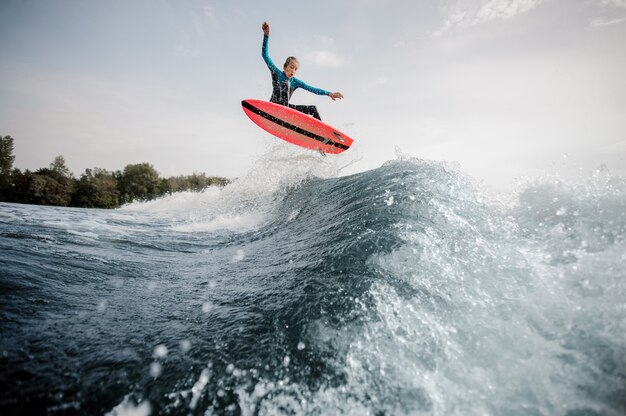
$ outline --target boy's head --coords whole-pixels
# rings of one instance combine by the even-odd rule
[[[283,69],[288,78],[290,78],[294,77],[297,71],[299,66],[299,62],[298,61],[295,57],[291,56],[286,59]]]

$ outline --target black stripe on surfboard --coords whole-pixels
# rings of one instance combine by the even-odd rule
[[[286,128],[300,134],[326,144],[346,150],[350,147],[333,141],[329,139],[298,127],[278,118],[267,113],[255,107],[251,104],[244,100],[242,102],[242,106],[254,113],[276,124]]]

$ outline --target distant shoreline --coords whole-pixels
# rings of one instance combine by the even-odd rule
[[[217,176],[208,176],[204,173],[196,173],[165,178],[160,176],[158,172],[151,164],[146,162],[127,165],[123,170],[111,171],[96,167],[92,169],[87,168],[77,179],[66,165],[64,157],[60,155],[55,158],[48,167],[31,171],[27,169],[23,172],[19,169],[13,167],[14,157],[14,139],[10,136],[0,137],[0,202],[6,202],[26,204],[89,208],[117,208],[124,204],[139,200],[146,201],[177,192],[184,191],[200,191],[210,186],[224,186],[232,181],[228,178]]]

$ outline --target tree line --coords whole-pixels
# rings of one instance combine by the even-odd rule
[[[170,193],[189,190],[200,191],[209,186],[223,186],[231,182],[226,178],[197,173],[185,176],[162,178],[150,163],[129,164],[121,171],[110,171],[100,168],[87,169],[77,178],[68,170],[63,156],[57,156],[47,168],[41,168],[33,171],[14,168],[14,139],[10,136],[0,137],[0,201],[30,204],[96,208],[115,208],[123,204],[138,200],[150,200]]]

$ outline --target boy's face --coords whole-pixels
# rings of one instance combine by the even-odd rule
[[[293,60],[291,60],[288,64],[284,66],[284,73],[288,76],[286,77],[290,78],[294,77],[298,69],[299,65],[297,61]]]

